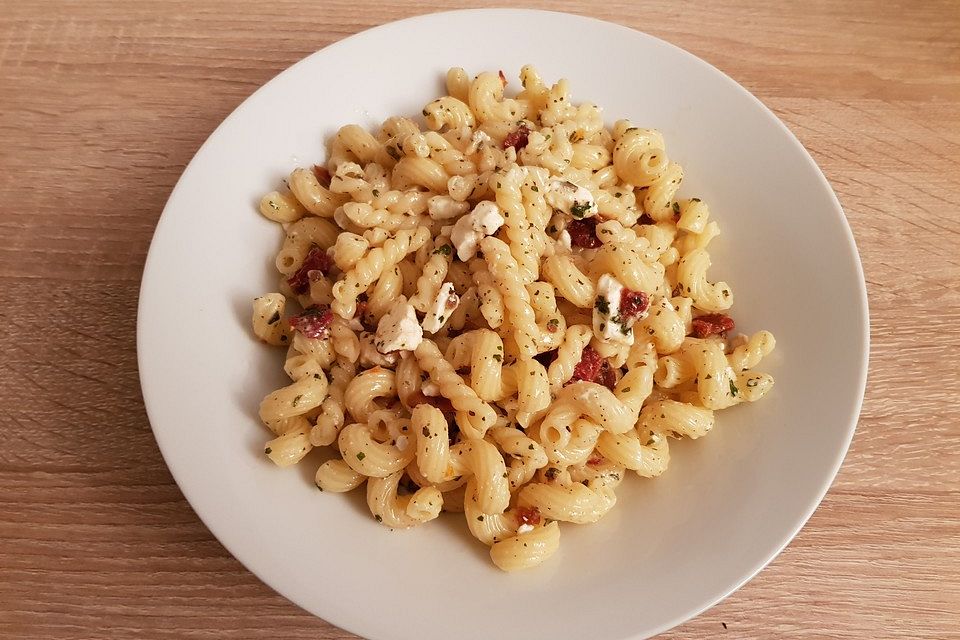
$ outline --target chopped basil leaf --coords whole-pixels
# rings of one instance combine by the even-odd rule
[[[610,311],[609,303],[604,296],[597,296],[595,306],[601,313],[605,315],[609,315]]]
[[[585,202],[581,203],[575,201],[571,209],[571,214],[574,218],[578,219],[582,219],[589,210],[590,208],[590,202]]]

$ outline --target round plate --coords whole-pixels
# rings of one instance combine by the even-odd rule
[[[782,549],[812,513],[833,480],[852,437],[864,391],[868,348],[868,314],[861,265],[840,205],[816,164],[785,126],[753,96],[715,68],[676,47],[628,28],[583,17],[538,11],[476,10],[429,15],[382,26],[333,44],[280,74],[238,107],[208,139],[180,178],[157,227],[143,276],[138,323],[140,377],[149,417],[166,462],[191,505],[226,548],[266,583],[301,607],[355,633],[374,640],[580,637],[603,640],[645,637],[668,629],[712,605],[750,578]],[[314,457],[287,471],[275,468],[261,452],[269,435],[256,418],[261,396],[283,384],[280,354],[255,341],[249,327],[252,298],[277,288],[272,262],[280,244],[280,230],[257,213],[257,201],[294,167],[323,160],[323,142],[346,122],[375,127],[391,114],[416,114],[441,92],[447,66],[463,66],[470,73],[502,69],[512,80],[525,63],[533,63],[547,81],[569,78],[575,100],[601,104],[609,123],[623,117],[664,132],[668,151],[687,171],[682,194],[704,198],[724,232],[711,246],[713,277],[733,284],[737,325],[747,333],[766,327],[778,337],[778,349],[762,368],[774,374],[778,383],[764,401],[722,412],[711,436],[671,446],[671,468],[655,481],[631,477],[618,489],[619,504],[596,526],[562,525],[561,551],[539,569],[508,575],[492,567],[485,547],[470,538],[461,518],[451,517],[408,531],[390,531],[372,520],[360,495],[319,494],[313,483]]]

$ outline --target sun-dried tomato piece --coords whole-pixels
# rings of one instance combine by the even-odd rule
[[[735,324],[732,318],[724,314],[708,314],[692,319],[692,335],[697,338],[706,338],[715,335],[724,335],[735,328]]]
[[[508,134],[504,139],[502,144],[502,148],[505,149],[512,147],[518,152],[526,146],[527,146],[530,132],[529,128],[525,124],[521,124],[516,130]]]
[[[326,338],[329,334],[329,328],[333,319],[333,314],[329,307],[325,306],[307,308],[302,313],[290,318],[289,321],[291,327],[308,338]]]
[[[333,263],[331,258],[319,246],[314,246],[308,253],[304,259],[299,269],[287,280],[288,284],[295,293],[300,294],[304,294],[309,290],[310,280],[310,273],[313,271],[318,271],[323,275],[327,275],[331,268]]]
[[[637,224],[646,225],[652,225],[656,223],[649,214],[645,213],[640,216]]]
[[[542,515],[538,507],[518,507],[516,510],[516,517],[520,525],[539,525],[542,519]]]
[[[331,175],[327,169],[320,165],[314,165],[312,169],[315,176],[320,184],[325,188],[329,188],[331,181]]]
[[[619,312],[625,319],[630,318],[639,319],[644,317],[649,307],[649,296],[645,293],[641,291],[636,291],[625,288],[621,295]]]
[[[602,243],[596,233],[596,229],[598,221],[596,218],[592,218],[576,219],[572,220],[567,224],[566,229],[570,236],[572,246],[591,249],[600,247]]]
[[[617,382],[617,377],[616,372],[610,363],[605,360],[602,363],[600,371],[596,382],[606,387],[611,390],[613,390]]]
[[[592,347],[588,345],[582,352],[581,359],[575,367],[573,375],[570,382],[583,381],[596,382],[599,377],[602,368],[603,360],[597,351]]]
[[[595,382],[612,390],[615,386],[617,381],[617,373],[607,360],[603,359],[595,349],[588,345],[582,352],[581,359],[575,367],[573,375],[567,384],[579,381]]]

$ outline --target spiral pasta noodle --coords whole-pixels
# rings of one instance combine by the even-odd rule
[[[296,169],[256,205],[261,215],[284,229],[275,261],[278,288],[252,300],[251,334],[266,346],[284,348],[283,369],[290,381],[263,397],[257,414],[269,433],[263,454],[275,466],[313,465],[317,495],[363,489],[372,518],[389,528],[411,528],[439,518],[464,518],[471,536],[488,548],[492,564],[506,572],[527,569],[552,561],[564,526],[597,522],[615,507],[620,483],[655,478],[668,471],[671,439],[698,439],[723,426],[717,411],[759,399],[771,391],[774,377],[756,369],[771,362],[776,342],[769,330],[735,335],[730,284],[707,277],[720,226],[703,200],[686,195],[680,158],[668,156],[663,134],[621,119],[608,128],[599,105],[574,102],[568,80],[547,83],[529,64],[520,70],[521,91],[510,94],[505,74],[451,68],[445,76],[446,94],[427,101],[418,117],[391,116],[374,131],[350,123],[333,135],[324,164]]]

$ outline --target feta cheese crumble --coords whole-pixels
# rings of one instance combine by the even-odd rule
[[[430,218],[436,220],[449,220],[462,215],[469,210],[469,204],[465,202],[459,202],[448,195],[436,195],[428,199],[427,206],[427,211]]]
[[[474,207],[473,211],[457,220],[450,232],[451,241],[456,248],[458,258],[463,261],[469,260],[476,255],[479,243],[482,238],[494,234],[505,222],[499,208],[493,201],[482,201]]]
[[[417,319],[415,311],[412,305],[408,303],[406,297],[401,296],[380,321],[376,332],[375,345],[378,351],[385,354],[391,352],[401,350],[415,350],[423,340],[423,332]]]
[[[459,297],[454,291],[454,287],[452,283],[446,282],[441,287],[435,299],[428,310],[421,325],[424,331],[431,333],[435,333],[440,330],[459,305],[460,301]]]
[[[598,215],[598,206],[589,190],[575,183],[565,180],[553,179],[546,186],[545,200],[552,207],[572,216],[575,220]]]
[[[480,130],[476,130],[472,135],[470,143],[463,153],[466,155],[470,155],[475,153],[483,146],[491,142],[491,138],[484,132]]]
[[[632,329],[632,319],[624,318],[620,312],[621,300],[625,287],[615,278],[608,274],[604,274],[599,278],[593,313],[593,326],[594,334],[601,340],[605,342],[614,342],[629,345],[634,344],[634,335]]]

